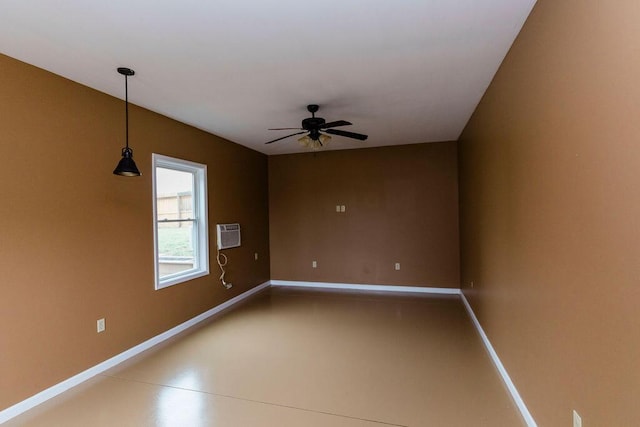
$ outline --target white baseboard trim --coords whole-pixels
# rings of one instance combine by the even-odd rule
[[[271,286],[292,287],[317,288],[351,290],[370,291],[391,292],[414,293],[460,295],[460,288],[455,288],[418,287],[408,286],[378,285],[360,284],[346,284],[340,283],[318,282],[292,281],[276,280],[270,280]]]
[[[80,373],[40,392],[0,412],[0,424],[1,424],[48,400],[133,357],[203,321],[263,290],[270,286],[269,280],[267,281],[175,327],[127,350]]]
[[[501,377],[526,423],[527,427],[537,427],[536,423],[529,411],[502,363],[484,331],[463,292],[460,292],[461,299],[489,354]]]

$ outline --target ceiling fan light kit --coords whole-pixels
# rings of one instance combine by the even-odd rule
[[[319,117],[315,117],[315,113],[319,110],[319,106],[315,104],[309,104],[306,109],[313,115],[309,118],[303,119],[301,124],[301,128],[273,128],[268,130],[299,130],[301,131],[266,142],[265,144],[269,144],[289,137],[306,133],[307,134],[297,140],[304,146],[312,149],[317,150],[325,146],[332,139],[328,134],[336,135],[363,141],[367,139],[367,135],[335,129],[332,129],[336,127],[351,125],[351,123],[343,120],[340,120],[327,123],[324,118]]]
[[[302,145],[313,150],[318,150],[323,147],[324,147],[330,142],[331,138],[330,135],[320,134],[318,139],[314,139],[308,135],[305,135],[297,140]]]

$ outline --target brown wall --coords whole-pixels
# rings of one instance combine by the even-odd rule
[[[348,283],[446,287],[459,287],[458,209],[457,189],[456,146],[454,142],[273,156],[269,156],[269,190],[271,267],[272,279]],[[336,205],[346,205],[346,213],[336,213]],[[401,271],[394,271],[395,262],[401,263]],[[317,260],[318,268],[312,269],[312,260]]]
[[[596,0],[564,1],[540,0],[459,141],[460,168],[462,284],[487,333],[539,426],[571,426],[571,410],[578,410],[585,426],[640,426],[640,407],[636,404],[640,387],[640,204],[640,2],[628,0],[608,3]]]
[[[0,252],[0,410],[115,355],[269,279],[267,160],[266,156],[140,108],[130,107],[130,140],[135,159],[144,176],[135,179],[112,175],[124,142],[124,104],[119,100],[36,68],[0,55],[0,212],[1,225]],[[159,291],[154,291],[151,167],[152,152],[208,164],[211,275]],[[229,258],[227,277],[235,286],[228,292],[219,284],[215,252],[215,223],[241,222],[243,247],[227,251]],[[106,317],[107,332],[96,334],[96,319]],[[253,259],[254,251],[260,254],[259,262]],[[130,91],[135,91],[135,80],[131,80]]]

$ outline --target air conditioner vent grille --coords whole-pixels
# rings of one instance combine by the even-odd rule
[[[238,247],[241,245],[241,239],[240,226],[237,222],[232,224],[217,224],[217,243],[218,249],[225,249],[229,248]]]

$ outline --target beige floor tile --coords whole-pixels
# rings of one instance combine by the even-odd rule
[[[62,425],[105,425],[119,419],[118,425],[198,426],[202,425],[265,426],[367,426],[374,422],[406,426],[517,426],[524,425],[489,358],[458,297],[315,291],[277,288],[260,295],[247,304],[127,362],[54,402],[50,402],[35,410],[44,419],[56,415],[71,422]],[[96,420],[94,424],[81,424],[92,418]]]
[[[169,427],[181,426],[188,427],[202,427],[209,426],[224,427],[253,426],[298,427],[302,426],[317,427],[333,426],[340,427],[385,427],[378,423],[283,407],[257,402],[251,402],[182,389],[120,380],[107,377],[98,377],[82,388],[82,393],[73,393],[72,397],[65,397],[46,404],[6,424],[7,426],[22,425],[37,427],[135,427],[146,426]]]

